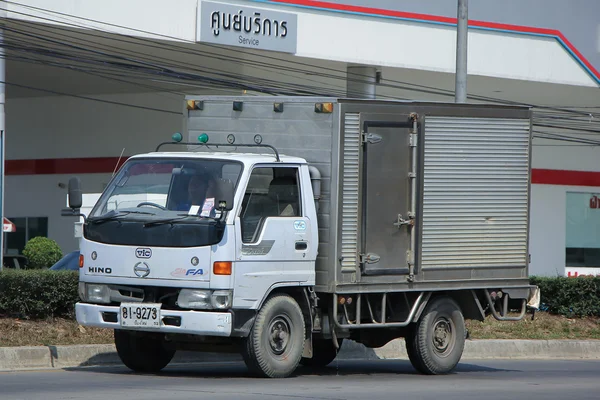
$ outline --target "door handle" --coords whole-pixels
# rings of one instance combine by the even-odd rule
[[[303,241],[298,241],[300,242],[295,242],[295,250],[299,250],[302,251],[307,250],[308,244],[307,242]]]

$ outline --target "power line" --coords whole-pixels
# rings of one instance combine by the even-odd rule
[[[179,112],[155,108],[131,104],[108,100],[99,99],[86,96],[79,95],[67,93],[25,85],[4,81],[0,81],[0,83],[13,86],[24,88],[31,90],[70,97],[91,101],[123,106],[139,109],[160,112],[178,115],[183,115],[183,113]]]
[[[26,8],[52,15],[58,15],[76,19],[127,30],[157,37],[165,38],[171,40],[182,41],[182,39],[177,37],[157,33],[110,23],[51,10],[41,8],[7,0],[1,0],[10,4],[14,4]],[[585,115],[587,113],[561,107],[537,105],[490,97],[477,95],[468,95],[467,97],[475,100],[484,101],[495,102],[508,105],[520,105],[534,108],[547,109],[568,112],[581,115]],[[238,54],[244,54],[256,57],[275,60],[286,63],[291,63],[295,65],[302,65],[321,70],[328,70],[337,72],[341,71],[330,68],[317,66],[297,61],[291,61],[280,58],[267,55],[257,55],[243,49],[231,49],[213,45],[205,44],[206,46],[220,49]],[[399,87],[399,89],[410,90],[426,93],[447,96],[454,96],[453,91],[428,86],[405,82],[383,79],[386,81],[422,88],[427,90],[420,90],[403,87]],[[45,18],[29,14],[24,14],[31,17],[56,22],[65,23],[60,21]],[[70,21],[70,25],[97,30],[81,23],[77,24]],[[133,38],[138,41],[142,41],[142,39],[126,35],[125,36]],[[197,42],[186,40],[183,41],[194,44]],[[15,10],[10,12],[18,13]]]

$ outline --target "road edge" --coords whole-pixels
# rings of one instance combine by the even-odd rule
[[[122,365],[113,344],[93,345],[38,346],[32,347],[0,347],[0,371],[6,371],[36,369],[56,369],[91,366],[107,366]],[[600,340],[467,340],[462,359],[596,359],[600,359]],[[378,349],[371,349],[350,340],[345,340],[338,356],[339,360],[364,359],[370,360],[383,359],[408,359],[403,339],[397,339]],[[234,354],[179,352],[172,363],[189,363],[241,361],[241,356]]]

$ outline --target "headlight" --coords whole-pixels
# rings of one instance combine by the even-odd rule
[[[232,303],[232,290],[216,290],[216,291],[196,289],[182,289],[179,294],[177,302],[180,308],[199,309],[207,310],[210,309],[217,309],[222,310],[230,308]]]
[[[179,306],[183,308],[200,309],[211,309],[211,290],[204,290],[182,289],[179,294],[177,302]]]
[[[110,291],[107,285],[97,284],[84,284],[85,301],[92,303],[110,303]]]
[[[222,310],[227,309],[231,307],[232,299],[232,290],[217,290],[212,293],[211,299],[211,304],[213,308]]]

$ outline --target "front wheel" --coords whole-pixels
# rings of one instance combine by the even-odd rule
[[[305,336],[304,318],[302,311],[296,301],[290,296],[283,294],[276,294],[266,301],[258,313],[253,327],[248,337],[243,340],[242,355],[246,364],[250,371],[264,377],[281,378],[289,376],[296,370],[303,352]]]
[[[438,297],[431,301],[419,320],[406,337],[406,349],[412,364],[420,373],[432,375],[448,373],[454,369],[460,360],[464,349],[466,334],[465,322],[459,306],[451,297]]]
[[[168,365],[174,356],[175,350],[166,348],[162,336],[157,334],[143,334],[139,335],[134,332],[124,330],[114,329],[114,335],[115,345],[118,355],[121,360],[127,367],[136,372],[154,373],[158,372]]]

